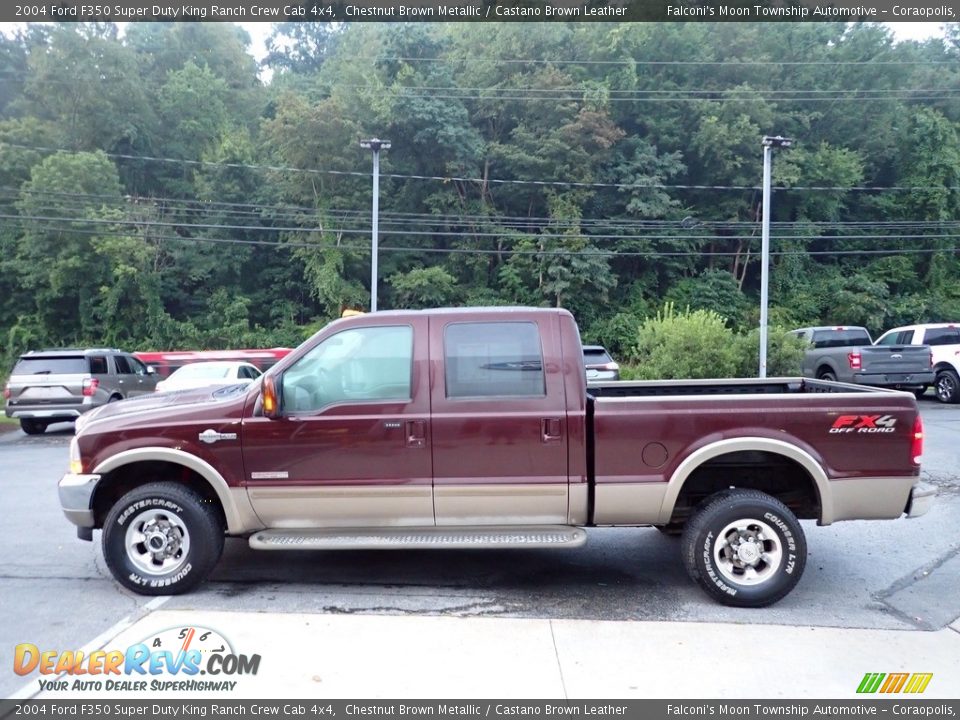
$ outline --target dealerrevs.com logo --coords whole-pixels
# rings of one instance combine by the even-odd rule
[[[834,422],[829,431],[832,434],[863,433],[893,433],[897,422],[896,418],[890,415],[841,415]]]
[[[233,691],[239,682],[234,677],[258,674],[261,658],[259,654],[237,654],[228,640],[214,630],[202,627],[177,627],[156,633],[122,650],[98,650],[87,654],[82,651],[41,650],[29,642],[15,646],[14,671],[21,676],[39,672],[42,677],[38,680],[40,691],[94,691],[98,692],[187,691]]]

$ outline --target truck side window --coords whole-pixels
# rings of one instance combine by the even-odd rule
[[[90,373],[96,375],[104,375],[108,374],[106,357],[102,356],[92,356],[89,358],[90,368]]]
[[[410,401],[413,349],[413,329],[409,326],[352,328],[328,337],[286,371],[282,380],[283,407],[285,411],[316,411],[335,402]]]
[[[514,396],[545,396],[545,380],[539,331],[536,324],[531,322],[499,322],[495,323],[454,323],[445,328],[444,349],[446,396],[450,398],[468,398]]]
[[[960,344],[960,336],[956,328],[948,328],[932,328],[927,330],[924,337],[924,344],[931,345],[943,345]]]

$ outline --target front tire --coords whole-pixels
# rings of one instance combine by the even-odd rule
[[[723,604],[738,607],[764,607],[779,601],[793,589],[803,573],[807,553],[804,533],[796,517],[783,503],[761,491],[736,489],[710,499],[688,522],[682,540],[682,555],[688,573],[709,595]]]
[[[21,419],[20,424],[21,428],[25,434],[32,435],[37,435],[42,434],[46,431],[48,424],[42,421],[31,419]]]
[[[960,378],[954,370],[941,370],[936,376],[934,386],[937,399],[940,403],[956,403],[960,398]]]
[[[224,545],[224,526],[214,505],[189,488],[174,483],[158,482],[139,487],[124,495],[111,509],[104,523],[102,541],[105,560],[116,580],[125,587],[141,595],[174,595],[190,591],[203,581],[219,560]]]

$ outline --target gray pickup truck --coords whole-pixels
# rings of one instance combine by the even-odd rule
[[[934,376],[930,346],[923,345],[874,345],[868,331],[864,327],[846,326],[822,326],[793,330],[793,334],[805,340],[809,345],[802,363],[802,374],[809,378],[900,389],[921,393],[927,385],[931,384]]]

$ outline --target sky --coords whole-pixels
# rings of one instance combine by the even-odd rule
[[[897,40],[923,40],[932,37],[943,37],[943,24],[938,22],[897,22],[899,23],[884,23],[892,29]],[[237,24],[247,30],[252,40],[251,52],[259,60],[265,56],[265,40],[269,36],[272,23],[264,22],[242,22]]]
[[[892,29],[897,40],[922,40],[932,37],[943,37],[943,24],[938,22],[901,22],[885,24]],[[272,22],[243,22],[237,24],[244,28],[252,38],[251,52],[258,61],[266,55],[265,42],[270,33]],[[26,23],[0,23],[0,33],[11,34],[19,27]],[[127,23],[117,23],[122,29]]]

